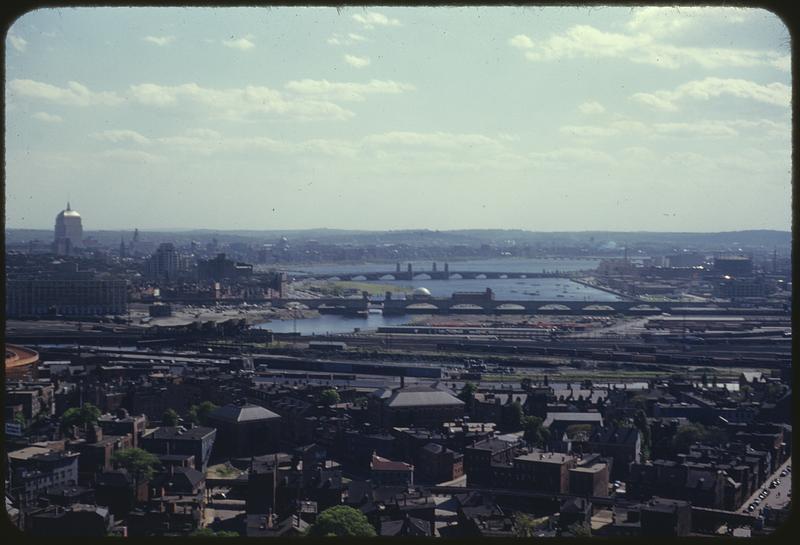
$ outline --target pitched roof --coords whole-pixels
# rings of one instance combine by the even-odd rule
[[[545,427],[549,427],[555,422],[573,423],[584,422],[598,422],[602,425],[602,415],[597,412],[548,412],[545,420],[542,425]]]
[[[249,404],[240,405],[234,404],[228,404],[215,410],[209,414],[209,418],[219,420],[230,422],[248,422],[268,420],[279,418],[281,416],[259,405]]]
[[[412,471],[414,466],[404,462],[398,461],[393,461],[373,454],[370,466],[372,470],[383,471]]]
[[[634,427],[608,427],[597,429],[592,435],[590,439],[590,443],[614,444],[619,445],[626,444],[624,445],[634,446],[639,436],[639,430]]]
[[[422,406],[464,406],[464,402],[451,394],[442,390],[421,386],[415,386],[411,387],[403,388],[394,391],[385,403],[390,407],[396,408]]]

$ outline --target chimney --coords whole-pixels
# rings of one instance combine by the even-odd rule
[[[400,387],[403,388],[405,387],[405,377],[401,375],[400,380],[401,378]]]

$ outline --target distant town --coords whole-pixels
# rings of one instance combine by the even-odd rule
[[[338,535],[473,538],[477,537],[764,536],[784,524],[791,510],[792,382],[792,283],[791,232],[749,231],[709,233],[462,231],[223,231],[83,230],[92,222],[68,202],[49,230],[6,229],[5,391],[6,509],[15,526],[33,536],[213,536],[290,537]]]

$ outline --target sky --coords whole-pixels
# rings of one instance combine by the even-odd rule
[[[543,231],[723,231],[745,229],[791,229],[791,63],[789,31],[776,15],[762,9],[714,8],[445,7],[303,8],[124,8],[42,9],[25,14],[8,29],[5,42],[6,227],[50,229],[67,201],[81,213],[85,230],[195,228],[220,230],[330,228],[371,230],[497,228]]]

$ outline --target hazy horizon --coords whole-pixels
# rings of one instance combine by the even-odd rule
[[[777,16],[763,9],[718,8],[542,7],[157,8],[40,9],[21,16],[6,36],[6,229],[50,229],[68,200],[81,213],[85,231],[278,231],[332,229],[354,231],[447,231],[497,229],[537,232],[715,233],[750,230],[791,231],[791,63],[788,31]]]

